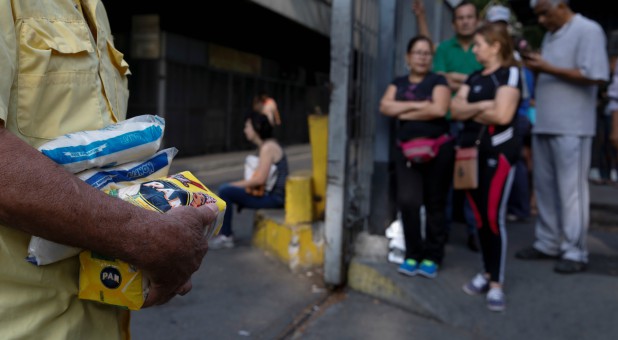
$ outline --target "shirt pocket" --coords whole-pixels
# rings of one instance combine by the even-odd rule
[[[91,42],[89,30],[84,21],[68,21],[28,18],[23,21],[19,32],[20,36],[18,80],[17,87],[17,127],[24,136],[43,139],[52,139],[60,135],[81,130],[99,129],[104,125],[99,102],[101,89],[98,77],[98,60],[96,51]]]

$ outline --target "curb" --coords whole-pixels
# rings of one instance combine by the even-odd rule
[[[347,277],[349,287],[355,290],[376,298],[378,298],[409,311],[433,319],[439,320],[438,316],[422,307],[422,305],[395,282],[388,277],[380,273],[377,269],[373,268],[370,264],[358,259],[354,258],[350,264]]]
[[[282,209],[261,209],[256,211],[253,228],[252,245],[265,251],[272,255],[289,268],[292,272],[296,272],[320,266],[324,264],[324,252],[323,223],[318,221],[302,223],[286,223],[285,218],[286,212]]]

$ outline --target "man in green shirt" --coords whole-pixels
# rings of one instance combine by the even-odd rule
[[[433,66],[433,71],[444,74],[452,91],[456,92],[465,81],[468,75],[473,72],[482,68],[476,59],[472,51],[473,36],[478,24],[478,15],[476,7],[468,1],[464,1],[454,8],[452,23],[455,32],[455,36],[439,44],[434,57]]]

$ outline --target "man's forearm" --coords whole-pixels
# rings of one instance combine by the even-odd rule
[[[427,22],[426,17],[424,6],[422,1],[418,0],[412,0],[412,12],[416,17],[417,21],[417,25],[418,35],[422,35],[428,37],[430,37],[429,27]]]
[[[582,74],[580,70],[574,69],[560,68],[549,64],[541,71],[555,76],[571,82],[573,82],[584,85],[590,85],[601,84],[605,81],[599,80],[589,79]]]
[[[431,37],[429,27],[424,15],[420,17],[417,17],[417,24],[418,34],[427,37]]]
[[[60,243],[94,250],[129,261],[134,259],[131,244],[139,241],[142,230],[130,230],[140,224],[130,222],[140,219],[152,218],[155,213],[134,206],[126,202],[109,196],[93,188],[62,168],[4,128],[0,128],[0,159],[5,160],[0,165],[0,224]]]

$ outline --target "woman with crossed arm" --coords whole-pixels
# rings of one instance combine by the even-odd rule
[[[521,146],[515,131],[517,118],[516,114],[521,98],[521,83],[520,70],[514,58],[512,41],[504,25],[490,23],[479,28],[475,34],[473,51],[477,59],[483,66],[482,70],[472,73],[453,99],[450,108],[454,119],[464,121],[464,127],[457,145],[463,147],[472,147],[481,135],[478,151],[478,166],[479,184],[477,189],[466,190],[466,197],[470,202],[476,219],[481,247],[481,253],[484,267],[482,272],[477,275],[462,288],[467,294],[474,295],[487,293],[486,298],[487,307],[493,311],[502,311],[506,308],[505,296],[502,289],[504,278],[504,268],[506,252],[506,236],[505,219],[507,203],[514,173],[514,165],[520,154]]]
[[[387,88],[381,100],[380,111],[385,115],[397,120],[398,126],[397,136],[399,143],[421,138],[440,138],[442,144],[436,157],[424,162],[416,162],[405,157],[401,149],[396,153],[397,191],[397,200],[403,223],[406,251],[406,256],[398,271],[405,275],[413,276],[418,273],[429,278],[435,278],[444,255],[444,245],[446,240],[445,219],[447,194],[452,180],[453,154],[453,140],[448,136],[449,125],[445,118],[450,98],[450,91],[444,76],[430,72],[434,50],[430,38],[418,35],[410,40],[407,47],[406,61],[409,69],[409,74],[396,78]],[[426,209],[426,238],[422,238],[421,232],[420,209],[423,204]]]

